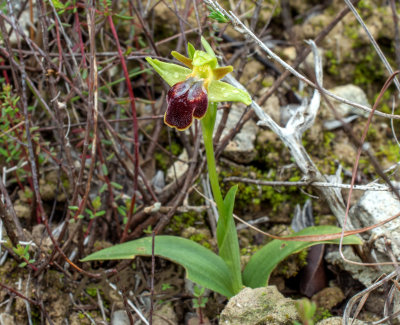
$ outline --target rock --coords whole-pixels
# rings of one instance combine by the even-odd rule
[[[318,307],[322,307],[329,310],[341,302],[345,299],[345,297],[342,291],[339,287],[328,287],[323,289],[317,293],[312,297],[312,301],[316,303]]]
[[[154,312],[153,319],[153,325],[175,324],[178,324],[177,317],[172,305],[166,303],[162,305],[159,309]]]
[[[331,92],[341,97],[351,101],[365,106],[370,107],[367,97],[364,91],[359,87],[352,84],[347,84],[349,85],[340,86],[330,89]],[[338,114],[342,117],[344,117],[350,114],[355,114],[366,117],[368,116],[368,112],[362,110],[346,104],[336,101],[332,99],[332,103]],[[322,107],[323,115],[325,115],[326,119],[335,119],[334,115],[332,111],[328,105],[323,101]]]
[[[224,151],[224,155],[229,158],[238,163],[243,163],[243,164],[251,162],[255,158],[256,154],[254,143],[255,141],[258,128],[255,122],[250,120],[245,123],[240,132],[236,134],[232,141],[230,141]],[[228,134],[231,129],[235,128],[241,117],[244,111],[243,105],[237,104],[233,104],[230,110],[228,118],[224,129],[222,133],[221,138]],[[217,125],[220,123],[222,116],[222,111],[217,111],[216,126],[215,130],[217,129]]]
[[[246,288],[241,291],[235,296],[230,299],[220,316],[220,324],[241,325],[262,325],[264,324],[275,325],[293,324],[294,321],[298,319],[298,314],[295,305],[295,301],[285,297],[279,292],[275,286],[267,286],[269,287],[255,288],[257,289]]]
[[[200,323],[200,320],[198,316],[196,315],[194,315],[189,318],[188,319],[186,323],[188,325],[209,325],[211,324],[208,318],[203,316],[202,323]]]
[[[129,318],[125,310],[117,310],[113,312],[111,319],[111,325],[129,325],[130,323]]]
[[[40,187],[40,194],[42,199],[46,201],[49,201],[54,199],[55,198],[56,190],[56,185],[48,182],[43,179],[40,179],[39,183]]]
[[[262,107],[263,111],[269,115],[276,123],[279,123],[280,119],[280,107],[279,98],[275,95],[273,95],[268,98],[268,99],[263,105]]]
[[[53,248],[53,244],[50,237],[49,237],[44,224],[38,224],[33,227],[32,232],[32,239],[34,243],[44,251],[48,252],[52,250]]]
[[[329,318],[322,320],[315,325],[342,325],[342,317],[332,317],[330,318]],[[361,320],[356,320],[351,324],[356,325],[364,325],[368,324],[368,322],[360,321]],[[352,318],[351,317],[349,323],[351,323]]]
[[[240,79],[241,84],[246,86],[247,91],[251,94],[256,94],[260,88],[260,84],[262,83],[263,79],[263,77],[264,65],[259,62],[255,60],[250,60],[252,61],[247,62],[244,68],[243,74],[241,78]]]
[[[164,173],[162,170],[158,170],[152,179],[151,184],[153,185],[154,189],[154,190],[157,194],[161,193],[163,189],[165,186],[165,178]]]
[[[341,162],[343,162],[349,165],[355,164],[354,163],[356,159],[356,150],[351,143],[347,142],[334,142],[333,147],[334,156]]]
[[[14,208],[16,214],[18,218],[27,219],[29,219],[31,216],[31,208],[29,204],[25,203],[18,199],[18,200],[15,201]]]
[[[376,224],[388,218],[397,214],[400,210],[400,203],[393,193],[381,191],[367,191],[350,211],[349,216],[355,226],[360,228]],[[376,237],[373,241],[373,247],[377,253],[377,260],[382,261],[389,261],[391,260],[387,252],[385,242],[389,242],[392,252],[398,261],[400,261],[400,221],[397,217],[397,219],[361,234],[366,240],[371,239],[371,236]],[[393,185],[398,186],[398,184]]]
[[[179,160],[176,161],[167,171],[167,182],[171,182],[177,178],[178,179],[187,171],[189,167],[188,162],[189,160],[188,155],[186,150],[182,150],[184,151],[178,156]]]
[[[330,252],[325,255],[325,260],[329,263],[337,266],[341,269],[346,271],[351,274],[353,278],[359,281],[366,287],[371,285],[385,272],[390,273],[393,267],[387,266],[382,266],[380,270],[373,268],[349,263],[343,260],[338,250]],[[354,253],[351,247],[345,246],[343,249],[343,254],[346,259],[357,262],[362,262],[360,258],[356,255]]]
[[[13,316],[5,312],[0,314],[0,324],[3,325],[13,325],[15,324],[15,320]]]

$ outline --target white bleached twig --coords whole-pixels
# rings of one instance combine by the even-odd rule
[[[219,4],[216,0],[204,0],[207,4],[211,6],[214,10],[218,11],[226,16],[234,25],[238,27],[239,32],[246,35],[252,39],[268,56],[277,62],[283,67],[290,72],[296,77],[304,82],[314,88],[318,88],[315,84],[303,75],[297,71],[287,63],[283,60],[276,54],[263,42],[250,30],[241,21],[232,11],[226,12]],[[321,87],[320,91],[322,91],[326,95],[338,101],[360,109],[369,113],[371,112],[371,108],[364,105],[359,104],[339,96]],[[374,115],[385,117],[387,118],[400,119],[400,115],[395,115],[383,113],[378,111],[375,111]]]

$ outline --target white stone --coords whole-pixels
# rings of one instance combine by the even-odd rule
[[[252,161],[256,155],[255,147],[254,145],[258,128],[255,122],[249,119],[244,125],[241,130],[228,144],[224,151],[224,155],[238,163],[248,163]],[[226,124],[221,136],[221,140],[231,129],[235,128],[241,117],[245,109],[243,105],[237,104],[234,103],[231,108],[229,114]],[[217,113],[216,124],[214,132],[216,131],[221,120],[223,112],[220,109]]]
[[[188,155],[186,150],[185,150],[178,156],[179,160],[175,161],[175,162],[167,171],[167,182],[171,182],[171,181],[175,180],[175,178],[179,179],[188,169],[189,167],[188,162],[189,160]]]
[[[364,91],[359,87],[355,85],[351,84],[340,86],[330,89],[331,92],[341,97],[353,102],[366,106],[370,108],[371,107],[369,103],[366,95]],[[350,114],[355,114],[366,117],[368,116],[368,112],[363,110],[337,101],[332,99],[331,101],[339,115],[342,117],[344,117]],[[326,113],[328,119],[334,119],[333,113],[328,105],[324,102],[323,106]]]
[[[364,227],[376,224],[398,214],[400,211],[400,202],[394,194],[390,192],[376,191],[367,191],[350,211],[349,216],[356,227]],[[392,251],[397,260],[400,261],[400,222],[399,217],[391,221],[362,234],[361,235],[367,240],[371,239],[371,235],[377,238],[374,241],[374,247],[378,254],[377,258],[390,260],[390,259],[385,246],[385,239],[390,241]]]

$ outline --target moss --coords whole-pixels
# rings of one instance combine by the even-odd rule
[[[198,218],[198,213],[197,213],[193,211],[183,213],[173,216],[172,221],[169,226],[169,228],[172,232],[176,233],[180,233],[183,229],[194,225],[195,222]]]
[[[168,168],[168,164],[169,160],[166,156],[165,153],[160,152],[156,152],[154,156],[156,163],[157,167],[165,172],[166,172],[167,168]]]
[[[393,163],[399,162],[400,158],[400,153],[399,148],[397,144],[390,140],[389,140],[385,143],[387,144],[381,144],[380,149],[376,154],[377,157],[384,157],[389,161]]]
[[[332,50],[329,50],[325,51],[325,56],[327,60],[328,68],[328,72],[332,75],[339,75],[338,62]]]
[[[97,295],[97,288],[93,287],[89,287],[85,289],[87,293],[88,294],[92,297],[96,297]]]
[[[167,155],[163,152],[155,152],[154,156],[156,163],[157,168],[158,168],[166,172],[173,159],[170,159],[168,155]],[[175,156],[179,156],[182,152],[183,148],[178,142],[173,139],[170,144],[166,143],[162,144],[171,154]]]
[[[314,318],[313,317],[314,322],[318,322],[325,319],[329,318],[333,316],[330,312],[330,311],[324,308],[320,307],[318,308],[317,309]]]
[[[372,83],[383,84],[385,77],[385,72],[383,67],[376,53],[370,50],[366,53],[360,53],[358,62],[355,67],[354,74],[354,84],[361,86],[367,86]]]
[[[241,212],[242,214],[250,211],[255,212],[267,209],[277,213],[284,203],[303,203],[305,200],[305,196],[295,187],[286,187],[282,186],[278,187],[268,186],[263,186],[254,184],[250,184],[231,182],[223,182],[224,178],[234,176],[263,180],[269,180],[273,181],[277,178],[275,169],[271,169],[267,172],[263,172],[255,167],[251,166],[246,168],[228,166],[229,169],[222,170],[219,175],[222,188],[225,195],[229,188],[237,183],[238,189],[235,202],[235,210]],[[292,172],[290,180],[295,181],[300,179],[300,173],[297,169]]]
[[[189,239],[196,242],[209,249],[213,249],[212,248],[210,244],[206,235],[202,233],[198,233],[189,237]]]

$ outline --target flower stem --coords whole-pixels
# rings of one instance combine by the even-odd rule
[[[213,141],[213,132],[215,121],[217,107],[217,103],[211,102],[209,104],[208,111],[206,115],[201,122],[205,147],[209,179],[214,199],[217,205],[218,211],[220,214],[220,210],[223,206],[223,199],[219,185],[214,152]]]
[[[202,128],[208,168],[209,178],[215,202],[216,202],[219,216],[217,227],[217,240],[219,252],[219,256],[224,260],[231,271],[231,279],[232,289],[236,294],[242,289],[242,281],[240,263],[240,256],[239,245],[236,228],[233,218],[233,212],[235,196],[237,190],[237,186],[232,187],[228,192],[224,200],[222,196],[217,174],[213,144],[213,132],[217,110],[217,104],[211,101],[206,114],[202,121]]]

